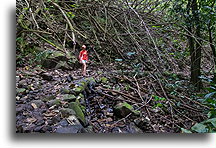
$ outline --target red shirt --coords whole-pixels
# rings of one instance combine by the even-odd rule
[[[80,60],[84,60],[88,61],[88,54],[86,50],[82,50],[81,52],[80,50],[79,58]]]

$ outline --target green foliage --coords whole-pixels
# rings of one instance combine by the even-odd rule
[[[68,12],[66,13],[69,18],[73,19],[75,16],[76,15],[72,12]]]
[[[37,55],[36,53],[35,61],[37,62],[40,62],[44,59],[48,58],[53,52],[50,50],[45,50],[41,52],[40,51]]]
[[[115,61],[120,62],[124,61],[122,60],[124,59],[115,59]]]
[[[211,133],[216,132],[216,84],[212,83],[210,87],[204,89],[208,90],[208,93],[199,95],[199,96],[203,96],[203,99],[200,99],[200,101],[211,109],[207,110],[208,113],[207,114],[208,119],[203,121],[204,122],[197,123],[193,126],[191,127],[190,131],[192,132],[203,133],[207,133],[207,132]]]
[[[193,131],[200,133],[204,133],[208,132],[207,126],[203,124],[199,123],[197,123],[190,129]]]
[[[157,96],[156,95],[152,95],[152,96],[154,99],[155,103],[154,108],[158,107],[161,108],[163,107],[166,100],[166,98]]]
[[[72,4],[74,5],[69,5],[73,8],[76,8],[80,6],[76,4]]]
[[[155,101],[165,101],[166,99],[167,98],[157,96],[155,95],[151,96],[153,97]]]
[[[197,123],[193,126],[192,126],[190,130],[189,130],[182,128],[181,129],[183,133],[195,133],[193,132],[200,133],[216,133],[216,118],[210,118],[212,119],[208,119],[200,123]]]
[[[202,30],[206,30],[208,29],[208,25],[210,25],[213,30],[215,28],[216,16],[216,11],[215,13],[216,6],[214,1],[213,0],[197,1],[198,6],[199,4],[199,9],[196,11],[188,10],[187,5],[189,1],[185,0],[173,0],[172,7],[171,6],[169,10],[167,16],[171,18],[168,19],[173,19],[177,21],[178,21],[179,24],[186,26],[195,26],[200,25],[201,28],[202,26]],[[196,18],[193,17],[193,13],[194,14],[198,15],[200,20],[199,24],[196,23]],[[189,12],[191,13],[188,13]]]
[[[107,81],[109,80],[105,77],[101,77],[100,80],[100,82],[105,83],[109,82]]]
[[[202,76],[200,78],[205,81],[209,82],[210,84],[210,86],[206,88],[203,88],[209,92],[202,94],[197,95],[200,97],[201,96],[202,98],[198,100],[201,102],[205,105],[209,107],[210,109],[208,111],[208,118],[216,118],[216,84],[210,79],[206,77]]]

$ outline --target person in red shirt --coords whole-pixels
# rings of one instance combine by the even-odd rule
[[[88,61],[88,53],[86,49],[86,46],[84,45],[82,45],[82,49],[79,54],[79,60],[82,65],[82,75],[85,76],[86,76],[86,70],[87,64],[86,64]]]

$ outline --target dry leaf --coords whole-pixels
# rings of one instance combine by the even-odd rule
[[[31,105],[34,109],[38,108],[36,104],[35,103],[31,103]]]
[[[47,117],[55,116],[57,114],[50,112],[52,113],[44,113],[43,115]]]
[[[37,119],[33,118],[28,118],[25,120],[29,123],[33,123],[37,121]]]

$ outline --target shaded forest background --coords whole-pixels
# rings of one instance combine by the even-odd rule
[[[90,75],[98,84],[98,90],[103,92],[96,92],[106,98],[116,99],[115,103],[108,103],[109,108],[113,108],[114,112],[114,116],[119,116],[118,118],[110,116],[109,121],[96,121],[104,123],[97,127],[95,121],[91,120],[90,125],[93,125],[93,132],[113,132],[113,128],[121,122],[130,123],[130,128],[132,123],[143,132],[182,132],[186,133],[197,132],[201,133],[206,132],[216,132],[216,98],[216,73],[215,69],[216,55],[215,51],[216,37],[216,7],[215,0],[119,0],[115,1],[107,0],[79,0],[75,1],[69,0],[36,0],[32,1],[24,0],[17,0],[16,11],[16,33],[17,99],[17,108],[19,108],[19,102],[23,103],[22,98],[29,98],[29,94],[28,90],[32,91],[38,88],[34,84],[29,87],[25,88],[23,84],[20,85],[20,81],[28,79],[37,70],[37,74],[49,81],[50,71],[61,69],[66,75],[79,76],[80,66],[77,57],[81,47],[84,43],[89,50],[90,60],[88,67]],[[116,105],[119,106],[119,101],[128,103],[136,110],[122,111],[112,107]],[[17,120],[17,132],[32,132],[22,129],[27,123],[18,125]],[[134,117],[133,122],[128,119],[136,112],[134,111],[140,111],[139,117]],[[84,115],[89,114],[85,112],[88,105],[85,101],[83,111]],[[30,98],[30,105],[35,109],[39,108],[32,103]],[[84,127],[86,126],[84,119],[79,119]],[[31,124],[38,121],[31,118]],[[115,110],[123,112],[120,116]],[[50,110],[61,108],[55,106]],[[17,117],[24,112],[19,111]],[[26,86],[32,84],[26,82]],[[53,104],[48,107],[51,107],[57,104]],[[99,130],[102,126],[104,130]],[[67,84],[71,86],[71,82]],[[39,130],[41,132],[42,126]]]

